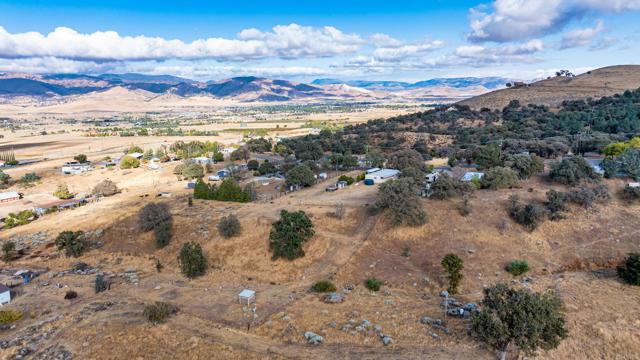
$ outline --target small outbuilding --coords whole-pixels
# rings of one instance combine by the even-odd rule
[[[63,175],[72,175],[70,174],[76,175],[84,173],[90,171],[92,168],[92,164],[89,162],[82,162],[84,163],[76,162],[67,162],[62,166],[61,170]]]
[[[238,299],[239,303],[249,305],[254,302],[255,302],[255,291],[247,289],[243,289],[238,295]]]
[[[370,169],[365,176],[365,185],[371,185],[385,182],[389,180],[397,178],[401,171],[394,169]]]
[[[196,157],[192,159],[194,162],[202,165],[212,164],[214,163],[213,159],[206,157]]]
[[[11,299],[11,293],[10,288],[3,284],[0,284],[0,306],[10,303]]]
[[[8,191],[10,192],[4,192],[0,193],[0,203],[10,202],[13,201],[18,200],[22,197],[21,196],[18,192],[12,191]]]
[[[461,177],[460,181],[466,182],[470,182],[474,179],[476,179],[480,180],[483,178],[485,174],[482,172],[467,172]]]
[[[348,185],[349,184],[345,181],[338,181],[336,184],[337,189],[342,189],[347,187]]]

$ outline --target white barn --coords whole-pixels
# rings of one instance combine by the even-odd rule
[[[399,175],[400,171],[393,169],[378,169],[377,171],[369,172],[365,175],[365,182],[373,182],[373,184],[382,183],[395,178]]]

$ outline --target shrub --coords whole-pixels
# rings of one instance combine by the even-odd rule
[[[154,228],[154,236],[155,242],[157,247],[160,248],[164,247],[169,244],[172,236],[172,221],[166,221],[161,223]]]
[[[131,156],[125,155],[121,160],[120,164],[120,168],[122,169],[126,169],[137,168],[140,166],[140,162],[138,159]]]
[[[458,206],[458,210],[461,216],[467,216],[471,214],[472,210],[469,199],[466,195],[463,199],[462,203]]]
[[[375,204],[376,209],[385,210],[393,225],[397,226],[401,225],[418,226],[427,223],[427,215],[423,209],[419,199],[419,190],[411,178],[400,178],[402,179],[388,181],[380,185],[378,192],[378,199]]]
[[[52,194],[60,199],[68,199],[74,196],[70,193],[70,192],[66,184],[58,184],[57,189]]]
[[[640,253],[630,253],[623,264],[617,267],[617,272],[618,276],[624,280],[624,282],[631,285],[640,286]]]
[[[516,172],[509,168],[503,167],[494,167],[487,170],[484,176],[481,180],[482,187],[494,190],[506,188],[510,188],[517,187],[519,182],[518,176]]]
[[[636,186],[636,187],[629,186],[628,183],[623,190],[622,193],[622,197],[627,200],[630,201],[636,201],[640,200],[640,187]]]
[[[314,225],[304,211],[290,212],[286,210],[282,210],[280,214],[280,219],[273,223],[269,238],[270,241],[269,246],[273,254],[272,259],[284,258],[290,260],[302,257],[306,254],[301,246],[312,237],[315,233],[313,229]]]
[[[255,190],[251,184],[248,184],[243,190],[235,180],[229,179],[224,180],[219,186],[215,184],[207,184],[199,178],[195,185],[194,192],[194,198],[199,199],[225,201],[244,202],[248,202],[255,199]]]
[[[592,207],[593,203],[596,199],[596,195],[592,189],[584,187],[580,187],[580,188],[572,190],[567,194],[569,200],[572,202],[582,206],[586,208]]]
[[[230,159],[233,161],[237,161],[242,160],[247,161],[250,157],[250,153],[247,147],[246,146],[242,146],[235,150],[230,154]]]
[[[76,291],[70,290],[66,292],[64,298],[66,300],[71,300],[77,298],[78,295]]]
[[[84,235],[84,232],[80,231],[72,232],[74,231],[64,231],[59,234],[55,240],[55,243],[59,251],[64,249],[67,256],[79,257],[86,250],[87,246]]]
[[[258,169],[260,165],[260,164],[258,160],[252,159],[247,162],[247,169],[253,171],[259,170]]]
[[[509,346],[513,344],[528,356],[534,355],[538,348],[549,350],[557,347],[562,339],[566,338],[568,334],[565,324],[562,302],[555,294],[547,293],[542,294],[534,293],[527,289],[512,289],[502,283],[493,287],[485,289],[482,303],[482,310],[471,315],[470,330],[472,337],[484,343],[493,349],[500,352],[500,358],[505,360]]]
[[[515,260],[511,262],[506,266],[506,271],[510,273],[515,276],[519,276],[531,270],[527,262],[522,260]]]
[[[225,238],[230,238],[239,235],[241,231],[241,227],[240,223],[238,219],[233,213],[229,215],[221,218],[220,222],[218,223],[217,228],[221,236]]]
[[[8,262],[9,262],[13,259],[16,246],[16,245],[14,241],[7,241],[2,244],[2,251],[3,255],[2,256],[3,261]]]
[[[24,185],[29,185],[34,183],[40,180],[40,177],[34,172],[30,172],[32,173],[27,173],[21,177],[20,182]]]
[[[147,231],[152,230],[163,223],[170,221],[172,217],[169,208],[166,204],[162,203],[149,203],[140,210],[138,214],[138,227],[140,231]]]
[[[315,182],[315,178],[313,172],[307,165],[303,164],[296,166],[287,172],[285,177],[287,185],[297,185],[305,187],[313,185]]]
[[[157,302],[145,305],[143,312],[143,316],[150,322],[153,324],[163,323],[170,315],[174,314],[178,311],[177,307],[169,303],[165,302]]]
[[[448,292],[452,294],[456,294],[459,285],[463,277],[462,272],[464,267],[462,259],[455,254],[449,253],[441,260],[441,265],[447,274],[449,284],[448,288]]]
[[[186,179],[202,178],[204,175],[204,171],[203,166],[199,164],[194,162],[190,162],[185,165],[182,169],[181,175]]]
[[[194,278],[205,273],[207,265],[207,260],[204,256],[200,245],[194,242],[190,242],[183,245],[178,256],[178,260],[182,273],[189,278]]]
[[[143,153],[144,151],[141,147],[133,145],[126,149],[125,148],[124,154],[139,153]]]
[[[475,161],[480,167],[484,169],[488,169],[494,167],[499,167],[503,166],[503,161],[502,152],[499,146],[495,144],[489,144],[489,145],[481,147],[476,156]]]
[[[565,159],[552,165],[549,175],[553,180],[565,185],[574,186],[583,180],[590,180],[597,179],[597,175],[592,168],[583,157],[577,156],[573,156]]]
[[[338,181],[344,181],[348,184],[346,185],[352,185],[355,181],[356,180],[352,177],[345,175],[341,175],[338,179]]]
[[[92,195],[102,196],[106,197],[111,196],[116,194],[120,191],[119,190],[115,183],[108,179],[106,179],[100,182],[101,183],[96,184],[92,191]]]
[[[105,280],[103,275],[102,274],[98,274],[95,279],[94,288],[96,294],[102,292],[106,291],[109,287],[109,284],[107,280]]]
[[[31,221],[38,217],[37,216],[34,211],[30,210],[23,210],[17,213],[9,213],[4,221],[4,228],[12,228],[18,226],[27,224]]]
[[[23,316],[24,315],[22,311],[14,310],[0,310],[0,324],[4,325],[13,323],[19,321]]]
[[[329,281],[319,281],[312,285],[312,290],[316,292],[334,292],[337,290],[334,284]]]
[[[74,160],[80,163],[84,163],[87,162],[87,156],[84,154],[79,154],[73,157]]]
[[[5,185],[7,185],[8,184],[11,177],[9,176],[11,175],[6,174],[4,171],[0,170],[0,184]]]
[[[458,184],[452,177],[445,173],[441,173],[438,177],[431,185],[430,189],[431,193],[431,197],[437,199],[442,200],[458,196],[460,192]]]
[[[272,163],[267,160],[266,160],[258,166],[258,173],[261,175],[275,173],[277,169],[276,168]]]
[[[543,222],[546,215],[546,209],[534,202],[531,202],[524,206],[520,204],[517,196],[512,195],[509,200],[508,212],[512,219],[523,226],[530,231],[534,230]]]
[[[562,212],[568,211],[566,204],[567,200],[567,196],[565,193],[554,190],[549,190],[546,194],[547,199],[546,203],[546,207],[549,212],[549,218],[552,220],[558,220],[563,217]]]
[[[518,175],[520,179],[527,179],[536,174],[541,173],[544,169],[544,164],[543,159],[536,155],[522,154],[519,154],[510,156],[508,163],[510,168],[514,170]]]
[[[365,281],[365,287],[369,290],[378,292],[383,284],[383,282],[375,278],[370,278]]]

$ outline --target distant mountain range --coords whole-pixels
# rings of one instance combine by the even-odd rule
[[[450,95],[451,90],[459,96],[465,96],[464,90],[469,88],[469,96],[502,87],[510,80],[496,77],[476,78],[439,78],[414,83],[390,81],[370,81],[360,80],[344,81],[333,79],[318,79],[309,84],[249,76],[215,81],[201,82],[169,75],[119,74],[87,75],[83,74],[44,74],[0,73],[0,97],[6,98],[19,97],[27,97],[44,98],[74,96],[104,91],[118,87],[132,91],[141,90],[153,94],[169,94],[182,97],[199,96],[208,96],[216,98],[243,101],[284,101],[300,99],[339,99],[370,98],[383,99],[389,96],[394,97],[402,96],[397,92],[404,92],[410,97]]]
[[[315,85],[331,85],[342,84],[372,90],[397,91],[415,89],[429,87],[440,87],[465,88],[477,86],[481,86],[490,89],[494,89],[504,87],[506,83],[513,80],[499,77],[464,77],[462,78],[437,78],[413,83],[392,81],[379,81],[357,80],[343,81],[335,79],[316,79],[310,84]]]

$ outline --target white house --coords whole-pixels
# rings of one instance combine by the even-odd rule
[[[214,162],[211,158],[205,157],[197,157],[192,159],[195,162],[202,165],[213,164]]]
[[[10,289],[6,286],[2,284],[0,284],[0,306],[10,303],[11,299],[11,294]]]
[[[379,169],[376,171],[368,172],[365,176],[365,184],[369,183],[372,184],[382,183],[395,178],[399,175],[400,171],[395,169]]]
[[[0,193],[0,203],[3,203],[18,200],[22,197],[21,196],[18,192],[12,191],[8,191],[10,192],[4,192]]]
[[[82,163],[73,161],[75,162],[68,162],[63,165],[61,170],[63,174],[67,175],[71,174],[75,174],[75,175],[84,173],[90,171],[92,167],[92,165],[90,162],[86,162]]]
[[[461,178],[460,180],[464,182],[470,182],[474,179],[476,179],[481,180],[484,176],[485,174],[482,172],[466,172]]]

